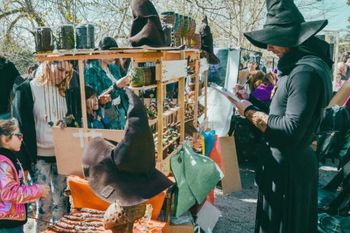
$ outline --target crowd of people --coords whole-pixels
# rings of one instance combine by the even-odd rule
[[[334,90],[337,94],[337,98],[335,98],[331,104],[332,105],[343,105],[345,100],[345,105],[348,106],[350,105],[350,99],[348,98],[350,95],[349,85],[350,79],[350,52],[344,52],[340,60],[337,64],[335,70],[334,85]]]

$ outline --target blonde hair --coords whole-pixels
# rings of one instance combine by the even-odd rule
[[[259,71],[257,71],[251,74],[250,73],[248,77],[249,83],[249,87],[251,91],[254,91],[260,84],[264,82],[265,78],[265,73],[261,71],[257,70]]]
[[[36,73],[35,78],[38,84],[43,86],[47,84],[50,81],[52,81],[53,75],[51,71],[51,65],[56,64],[53,62],[49,62],[45,61],[39,65],[38,69]],[[56,86],[59,90],[59,94],[63,97],[65,96],[65,91],[69,88],[70,82],[73,77],[73,70],[72,65],[67,65],[69,66],[64,65],[64,69],[68,70],[68,73],[63,79],[60,83],[56,84]],[[66,62],[68,61],[64,61],[62,62]]]

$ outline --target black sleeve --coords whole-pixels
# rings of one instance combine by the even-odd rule
[[[256,107],[261,111],[267,113],[268,115],[269,111],[269,104],[263,102],[255,98],[254,96],[250,95],[248,100]]]
[[[268,140],[271,145],[280,146],[297,146],[304,138],[305,133],[309,130],[308,128],[314,119],[314,113],[316,109],[318,101],[322,94],[323,87],[317,76],[311,71],[299,71],[290,76],[287,84],[286,91],[288,96],[286,110],[285,114],[283,116],[270,114],[268,120],[268,127],[266,133]]]
[[[15,96],[13,100],[12,109],[13,116],[18,120],[20,129],[24,136],[20,159],[23,164],[24,170],[30,170],[31,164],[36,161],[37,153],[36,134],[35,129],[35,125],[33,113],[33,99],[30,87],[29,81],[26,81],[20,86],[16,89]]]

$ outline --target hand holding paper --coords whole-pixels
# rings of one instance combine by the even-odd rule
[[[214,83],[210,83],[210,87],[219,92],[229,99],[232,103],[239,102],[240,100],[236,94],[227,90],[226,88],[219,86],[218,85]]]
[[[250,101],[246,100],[241,100],[240,102],[236,103],[235,104],[237,111],[241,114],[239,115],[244,116],[245,109],[253,104]]]
[[[252,103],[247,100],[243,99],[241,99],[234,93],[227,90],[227,89],[217,85],[218,84],[212,83],[211,82],[210,87],[211,87],[222,94],[227,97],[230,102],[233,103],[240,114],[240,115],[244,116],[244,112],[246,108],[252,105]]]

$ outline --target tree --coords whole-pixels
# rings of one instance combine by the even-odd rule
[[[24,73],[30,65],[34,64],[34,60],[33,55],[31,48],[28,47],[21,44],[17,43],[17,41],[10,37],[6,37],[4,40],[0,41],[0,55],[4,56],[15,64],[20,73]]]
[[[7,27],[6,36],[8,36],[11,32],[21,21],[25,21],[29,22],[33,26],[45,26],[45,21],[41,14],[36,10],[36,6],[32,0],[24,0],[20,1],[8,0],[4,0],[0,9],[0,21],[7,21]],[[29,28],[24,28],[27,29]]]
[[[204,15],[208,15],[209,23],[211,27],[216,45],[224,47],[250,46],[245,40],[243,36],[243,32],[256,29],[262,23],[265,1],[263,0],[258,0],[254,1],[250,0],[229,0],[225,1],[215,0],[202,0],[204,1],[192,0],[181,1],[175,0],[170,0],[167,5],[167,9],[171,9],[181,14],[189,15],[195,19],[198,25]]]
[[[119,46],[127,46],[130,29],[132,22],[132,17],[130,7],[131,0],[2,0],[0,4],[0,41],[4,41],[5,37],[15,40],[18,45],[33,49],[34,47],[34,39],[31,32],[37,27],[44,26],[48,26],[54,29],[61,24],[72,24],[91,23],[95,25],[95,38],[97,42],[103,37],[108,35],[118,39]],[[207,15],[213,33],[214,41],[216,47],[239,47],[252,48],[252,45],[244,38],[243,33],[261,28],[265,17],[265,0],[228,0],[224,1],[220,0],[152,0],[156,7],[159,13],[166,11],[174,11],[180,14],[188,15],[195,19],[197,24],[197,30],[199,27],[203,16]],[[299,8],[305,12],[313,12],[309,18],[313,16],[321,17],[330,9],[329,5],[325,6],[314,0],[295,0]]]

